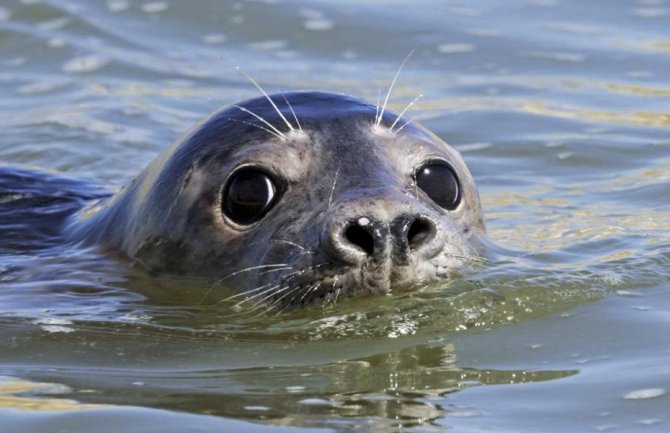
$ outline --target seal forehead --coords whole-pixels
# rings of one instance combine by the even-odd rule
[[[207,134],[196,132],[197,140],[222,142],[227,151],[212,149],[228,165],[237,166],[245,164],[260,165],[281,173],[290,180],[302,177],[309,167],[318,167],[322,170],[343,165],[354,168],[364,162],[370,168],[385,158],[375,148],[375,137],[368,134],[375,122],[377,107],[350,96],[324,92],[291,92],[278,95],[271,95],[272,103],[265,97],[258,97],[226,108],[211,118],[203,127]],[[292,134],[293,130],[288,128],[304,132],[301,134]],[[386,122],[391,123],[394,119],[390,115]],[[355,170],[349,170],[356,179]]]
[[[336,171],[341,174],[338,184],[356,189],[405,185],[417,166],[427,159],[436,158],[448,160],[458,172],[465,168],[459,154],[436,136],[416,125],[409,124],[399,132],[390,129],[399,120],[396,114],[387,111],[378,119],[379,108],[361,100],[341,94],[322,92],[292,92],[253,99],[228,107],[213,117],[212,121],[220,131],[216,140],[227,141],[229,152],[221,152],[220,156],[229,170],[242,165],[258,165],[269,169],[289,181],[304,179],[313,171],[319,176],[331,175]],[[279,136],[267,130],[270,125],[286,136]],[[305,134],[292,134],[287,123]],[[205,129],[214,129],[210,124]]]

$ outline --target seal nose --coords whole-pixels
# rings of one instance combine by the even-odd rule
[[[344,232],[343,241],[359,248],[369,256],[373,255],[375,251],[375,243],[378,244],[377,248],[378,250],[380,245],[379,238],[376,243],[375,241],[375,235],[380,233],[378,228],[377,231],[371,227],[372,224],[368,218],[363,217],[345,227]]]
[[[427,218],[408,215],[397,218],[392,224],[392,231],[395,235],[397,239],[402,241],[401,248],[413,251],[419,250],[423,246],[427,244],[436,237],[436,226],[433,221]]]
[[[406,262],[408,256],[412,253],[417,253],[426,258],[433,257],[437,251],[429,246],[434,245],[438,230],[434,221],[426,217],[418,215],[402,215],[393,219],[390,223],[370,217],[363,217],[353,220],[331,234],[331,243],[340,258],[352,263],[357,263],[367,260],[383,260],[390,256],[395,261]]]

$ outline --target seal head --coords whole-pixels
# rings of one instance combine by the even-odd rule
[[[426,129],[362,101],[344,95],[319,92],[295,92],[253,99],[223,109],[198,125],[156,159],[136,179],[112,197],[81,212],[73,225],[76,238],[121,250],[153,271],[209,277],[272,305],[291,306],[353,295],[392,292],[446,279],[477,255],[478,237],[485,231],[479,199],[473,179],[459,153]]]

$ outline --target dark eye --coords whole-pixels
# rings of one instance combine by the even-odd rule
[[[265,172],[255,168],[243,168],[234,173],[228,181],[223,191],[222,204],[222,209],[225,215],[234,222],[241,225],[248,225],[258,221],[270,210],[276,201],[277,191],[277,186],[271,177]]]
[[[454,210],[460,202],[460,189],[458,180],[452,167],[445,162],[439,161],[431,161],[419,168],[415,175],[416,185],[423,191],[436,203],[441,207],[447,210]]]

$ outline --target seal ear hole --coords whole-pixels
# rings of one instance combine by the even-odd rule
[[[460,186],[458,178],[452,166],[446,162],[441,160],[431,160],[421,166],[416,170],[414,178],[417,186],[425,193],[437,204],[444,209],[449,210],[453,210],[457,208],[461,200]]]
[[[260,220],[276,204],[278,193],[277,183],[268,173],[260,169],[252,167],[245,167],[238,170],[231,175],[223,189],[222,196],[222,213],[236,224],[243,225],[250,225]]]
[[[345,237],[347,241],[363,250],[367,255],[372,255],[374,248],[374,240],[370,232],[365,228],[357,224],[352,224],[345,229]]]

